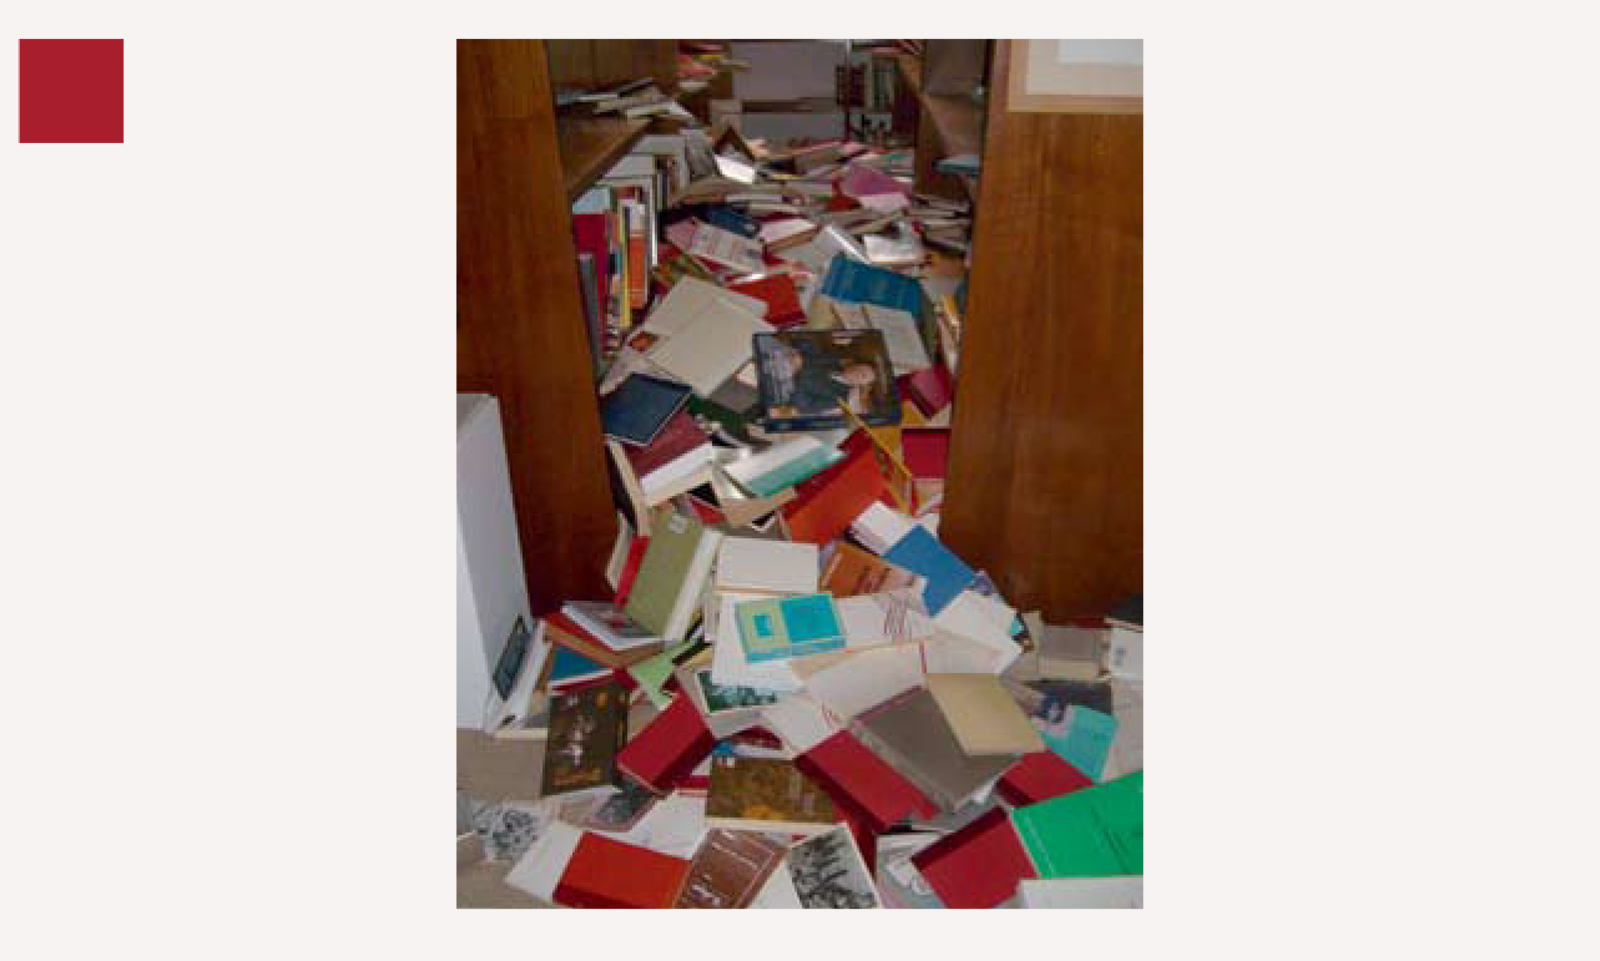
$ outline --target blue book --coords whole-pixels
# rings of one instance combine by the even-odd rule
[[[919,281],[895,271],[860,262],[842,255],[836,255],[818,292],[835,300],[847,303],[866,303],[905,311],[915,316],[921,316],[922,293]]]
[[[831,594],[822,593],[796,597],[763,599],[735,605],[735,615],[746,659],[752,663],[802,656],[842,648],[846,641]]]
[[[974,581],[977,574],[923,527],[917,525],[883,555],[883,559],[927,578],[923,596],[924,604],[929,614],[935,616]]]
[[[575,681],[588,679],[606,674],[611,670],[602,664],[561,645],[555,645],[549,682],[558,684],[565,681]]]
[[[653,441],[665,425],[686,402],[693,390],[687,385],[635,372],[602,399],[600,407],[603,430],[606,435],[628,444],[643,446]]]

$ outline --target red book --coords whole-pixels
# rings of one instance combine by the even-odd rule
[[[912,857],[913,864],[948,908],[991,908],[1012,897],[1021,880],[1037,878],[1037,874],[1006,812],[997,807],[959,830],[944,837]]]
[[[873,834],[881,833],[893,824],[911,816],[934,817],[938,812],[934,805],[913,785],[847,731],[840,731],[794,759],[795,766],[819,785],[841,810],[850,810],[861,817]]]
[[[806,316],[800,304],[797,291],[792,276],[786,273],[777,273],[756,280],[729,285],[735,292],[760,299],[769,306],[764,320],[776,327],[782,328],[805,322]]]
[[[1006,771],[998,783],[997,788],[1003,798],[1014,806],[1025,806],[1093,786],[1095,782],[1052,751],[1044,750],[1025,755]]]
[[[648,548],[650,538],[635,536],[632,540],[627,558],[619,575],[617,592],[613,604],[619,610],[625,608],[644,555]]]
[[[680,694],[671,704],[640,731],[617,755],[616,764],[622,772],[658,794],[668,794],[676,783],[691,774],[696,766],[710,754],[716,742],[695,705],[686,694]]]
[[[555,903],[575,908],[671,908],[689,871],[690,861],[615,840],[593,832],[585,832],[575,849],[553,893]]]
[[[933,366],[905,376],[900,382],[904,392],[925,416],[931,417],[953,401],[954,388],[949,373],[942,363],[936,362]]]
[[[573,214],[571,218],[576,249],[578,253],[590,253],[593,259],[596,283],[596,301],[603,311],[607,302],[610,288],[610,234],[611,214],[603,212],[583,214]]]
[[[893,504],[885,481],[868,442],[854,451],[827,472],[828,476],[817,486],[809,481],[796,487],[797,498],[782,508],[785,525],[792,541],[823,545],[839,537],[860,514],[875,501]]]
[[[901,435],[903,462],[915,479],[946,479],[950,445],[950,433],[948,428],[903,428]]]

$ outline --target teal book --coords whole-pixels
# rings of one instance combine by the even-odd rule
[[[1142,771],[1108,782],[1017,809],[1011,814],[1014,826],[1041,878],[1094,877],[1143,874],[1143,828]]]
[[[1118,723],[1115,717],[1081,705],[1073,705],[1066,710],[1065,724],[1058,726],[1046,726],[1040,733],[1049,748],[1084,774],[1096,781],[1100,781],[1111,745],[1117,731]]]
[[[735,605],[735,614],[744,651],[749,662],[756,663],[835,650],[845,645],[844,634],[832,596],[826,592],[795,597],[754,600]]]

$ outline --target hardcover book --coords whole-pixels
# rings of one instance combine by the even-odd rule
[[[838,807],[853,809],[857,815],[865,819],[873,834],[880,834],[892,825],[910,817],[934,817],[937,812],[933,804],[913,785],[846,731],[840,731],[795,759],[795,767],[824,788]]]
[[[639,446],[648,445],[682,407],[692,392],[688,386],[649,375],[636,373],[630,375],[617,387],[601,399],[600,410],[603,431],[608,436],[628,444]]]
[[[851,722],[850,729],[862,742],[897,770],[944,811],[952,811],[1002,775],[1017,760],[1015,755],[969,756],[963,751],[931,694],[924,688],[919,688],[859,716]]]
[[[966,826],[946,836],[915,855],[910,859],[948,908],[991,908],[1012,897],[1021,881],[1038,877],[1005,811],[997,806]]]
[[[791,849],[787,857],[787,868],[801,907],[809,909],[836,908],[867,909],[880,907],[876,888],[850,831],[845,825],[838,825],[825,832],[801,842]]]
[[[568,601],[562,608],[564,613],[607,647],[617,652],[630,651],[648,647],[653,648],[652,653],[660,650],[661,638],[644,629],[608,602],[582,601]]]
[[[725,465],[724,472],[754,497],[769,497],[821,473],[845,456],[837,449],[808,435],[778,441],[760,453],[741,458]]]
[[[616,766],[623,773],[659,794],[667,794],[678,781],[687,776],[710,754],[715,745],[715,740],[697,708],[687,696],[680,694],[670,705],[647,724],[617,755]]]
[[[789,845],[776,837],[752,832],[714,829],[707,833],[691,864],[686,880],[674,907],[693,909],[741,909],[749,906],[774,870],[782,864]]]
[[[997,784],[997,790],[1008,803],[1018,807],[1033,804],[1092,786],[1095,782],[1052,751],[1044,750],[1024,755],[1012,768],[1008,769]]]
[[[619,685],[609,683],[575,694],[560,695],[552,699],[549,731],[545,751],[541,790],[544,797],[617,784],[616,756],[627,738],[627,709],[625,693]]]
[[[811,594],[798,597],[763,599],[736,604],[735,611],[741,642],[748,660],[755,663],[801,656],[842,648],[845,643],[843,629],[831,596],[826,594]]]
[[[930,673],[927,677],[928,688],[965,753],[972,755],[1019,755],[1041,750],[1046,746],[1028,716],[1023,713],[996,675],[984,673]]]
[[[802,431],[847,427],[850,423],[843,406],[848,405],[866,424],[874,426],[900,423],[900,402],[883,334],[876,330],[791,330],[754,336],[763,424],[769,432]]]
[[[713,757],[706,812],[707,824],[730,829],[807,834],[820,831],[837,822],[839,815],[827,793],[802,773],[791,761],[737,757]]]
[[[1142,771],[1108,782],[1014,810],[1012,816],[1016,830],[1036,868],[1039,878],[1139,875],[1143,874],[1143,804]]]
[[[625,609],[630,618],[668,643],[676,643],[684,638],[723,535],[707,529],[697,521],[674,511],[664,510],[653,517],[651,537]]]
[[[575,908],[667,908],[672,906],[690,867],[689,861],[586,831],[578,842],[551,897],[556,903]]]

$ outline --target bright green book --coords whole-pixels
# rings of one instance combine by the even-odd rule
[[[664,690],[665,683],[672,676],[677,665],[675,658],[700,642],[696,640],[688,640],[668,648],[631,666],[627,671],[639,685],[653,705],[659,710],[664,710],[674,698]]]
[[[1012,821],[1041,878],[1093,877],[1143,874],[1143,796],[1141,771],[1092,787],[1014,810]]]

